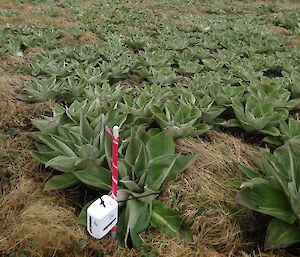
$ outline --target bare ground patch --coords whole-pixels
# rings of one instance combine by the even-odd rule
[[[101,42],[100,38],[95,34],[91,32],[84,32],[80,38],[79,39],[79,43],[82,44],[97,44]]]
[[[49,8],[48,4],[39,4],[38,6],[41,13],[37,13],[37,5],[29,3],[24,3],[16,2],[12,0],[1,0],[0,6],[0,10],[9,9],[14,9],[20,12],[17,16],[8,17],[0,16],[0,24],[4,25],[8,23],[20,24],[24,25],[25,24],[43,24],[61,26],[70,23],[74,24],[79,23],[73,17],[71,11],[65,8],[55,7],[54,10],[58,15],[55,17],[51,17],[46,13]]]
[[[284,35],[288,36],[286,35],[290,35],[290,32],[286,29],[282,27],[274,25],[275,24],[269,23],[265,25],[267,26],[266,27],[274,32],[278,34]]]
[[[207,14],[206,10],[204,8],[198,9],[200,8],[189,7],[191,8],[187,8],[186,12],[187,14],[191,14],[196,17],[201,17]]]

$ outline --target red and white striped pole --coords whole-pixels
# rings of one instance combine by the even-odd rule
[[[106,131],[111,135],[112,139],[112,184],[112,198],[116,200],[117,202],[117,196],[118,178],[118,152],[119,132],[119,128],[118,126],[114,126],[113,129],[113,134],[107,125],[106,127]],[[117,224],[116,225],[111,231],[112,238],[114,239],[116,238]]]

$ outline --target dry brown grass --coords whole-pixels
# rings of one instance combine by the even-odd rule
[[[45,103],[30,104],[20,101],[15,98],[17,92],[21,92],[24,85],[24,81],[32,79],[29,76],[21,74],[16,74],[12,76],[5,75],[0,73],[0,111],[1,115],[0,126],[0,130],[6,131],[16,129],[22,130],[24,131],[30,127],[31,125],[30,119],[37,117],[39,117],[44,114],[51,113],[51,107],[55,106],[55,103],[50,101]]]
[[[202,8],[201,9],[193,7],[189,7],[188,9],[187,7],[186,13],[189,14],[190,14],[196,17],[201,17],[207,14],[206,10]]]
[[[80,247],[80,240],[86,237],[83,230],[77,223],[76,217],[72,208],[67,206],[63,198],[58,195],[47,195],[41,191],[43,184],[37,182],[25,176],[21,176],[14,183],[8,192],[6,192],[1,200],[0,207],[0,221],[1,219],[0,229],[2,232],[0,236],[0,253],[5,254],[12,252],[26,252],[32,256],[47,256],[50,251],[67,253],[71,251],[77,251]]]
[[[208,142],[200,140],[190,139],[179,140],[177,143],[177,151],[185,153],[196,153],[199,157],[195,164],[190,167],[183,175],[178,177],[177,181],[167,183],[163,189],[163,200],[171,206],[177,207],[182,215],[184,222],[189,225],[191,230],[196,237],[195,242],[200,243],[221,253],[232,255],[242,246],[242,234],[238,219],[232,214],[238,211],[238,217],[244,217],[249,219],[250,213],[246,209],[237,208],[235,201],[236,192],[230,183],[230,181],[242,179],[243,175],[237,165],[243,163],[253,166],[253,156],[258,153],[258,149],[249,145],[242,143],[240,140],[228,135],[214,131],[208,133]]]
[[[300,45],[300,37],[293,36],[295,37],[290,37],[290,39],[293,47],[294,46],[295,47]]]
[[[25,24],[43,24],[60,26],[63,25],[70,24],[74,25],[79,23],[75,20],[72,15],[71,10],[64,8],[59,7],[55,7],[54,10],[57,14],[57,17],[51,17],[45,13],[49,10],[49,6],[46,4],[39,4],[39,9],[42,13],[37,13],[37,9],[35,5],[30,3],[21,3],[17,1],[11,0],[1,0],[0,5],[0,10],[9,9],[14,9],[20,12],[17,16],[8,17],[0,16],[0,24],[4,25],[8,23],[20,24],[24,25]]]
[[[267,26],[266,27],[274,32],[278,34],[284,35],[288,35],[291,33],[286,29],[285,28],[278,26],[273,25],[275,24],[269,23],[265,25]]]
[[[101,41],[99,37],[95,34],[91,32],[84,32],[80,38],[79,39],[79,43],[82,44],[97,44]]]

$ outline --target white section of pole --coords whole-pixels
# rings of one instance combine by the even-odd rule
[[[113,129],[113,134],[114,138],[118,138],[119,136],[119,127],[118,126],[114,126]]]

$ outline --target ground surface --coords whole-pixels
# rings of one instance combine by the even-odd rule
[[[52,170],[41,165],[27,152],[36,146],[27,133],[33,130],[31,119],[51,115],[53,106],[69,104],[61,99],[45,99],[37,104],[17,100],[17,95],[24,92],[24,83],[47,75],[28,71],[29,65],[41,51],[55,52],[55,48],[75,47],[95,44],[98,50],[109,41],[117,47],[120,36],[134,49],[129,54],[135,56],[140,48],[148,43],[159,42],[158,45],[167,45],[171,51],[176,51],[186,44],[182,33],[197,31],[202,34],[201,43],[186,48],[204,61],[198,67],[177,66],[164,61],[165,56],[153,57],[152,62],[170,66],[167,70],[160,70],[164,76],[159,77],[154,73],[150,74],[142,70],[133,71],[132,65],[125,60],[120,72],[109,78],[109,82],[119,81],[123,88],[138,87],[145,79],[152,83],[173,84],[172,77],[176,72],[176,81],[183,84],[202,69],[230,84],[235,84],[259,73],[274,80],[282,76],[276,61],[284,60],[285,72],[289,72],[288,60],[293,59],[293,51],[299,48],[300,40],[299,19],[300,5],[299,1],[158,1],[143,1],[49,0],[0,0],[0,116],[0,254],[6,256],[204,256],[300,256],[297,247],[281,251],[264,251],[263,244],[265,225],[259,226],[254,224],[264,224],[265,217],[238,206],[235,201],[236,191],[230,182],[241,179],[243,175],[237,165],[242,163],[254,166],[253,159],[264,145],[260,136],[251,136],[240,131],[221,128],[210,131],[199,139],[180,139],[176,142],[178,152],[199,154],[199,158],[186,172],[164,185],[160,199],[179,212],[188,228],[193,234],[193,242],[186,242],[166,236],[151,228],[143,234],[144,244],[140,249],[126,249],[119,243],[107,237],[99,242],[88,237],[84,227],[77,224],[77,216],[81,208],[91,197],[85,188],[73,188],[51,193],[43,191],[44,184],[52,174]],[[234,41],[249,43],[255,55],[249,64],[246,54],[235,64],[233,54],[242,55],[243,44],[229,46]],[[230,77],[224,78],[216,68],[219,62],[230,63]],[[226,45],[230,51],[221,53],[217,50]],[[48,75],[58,74],[54,67]],[[217,63],[210,62],[212,56],[217,59]],[[67,49],[57,54],[66,55]],[[121,47],[115,51],[127,51]],[[262,69],[259,62],[263,58]],[[292,57],[286,57],[290,52]]]

